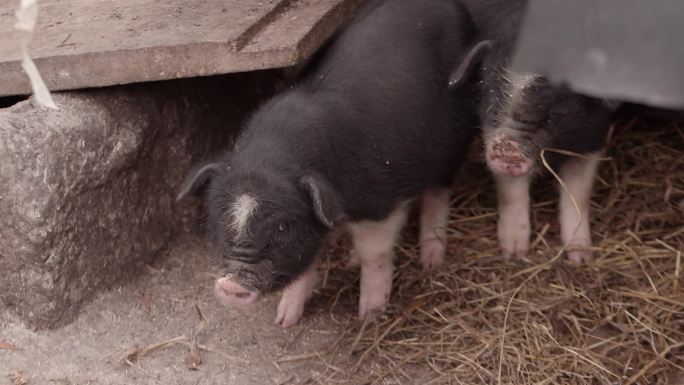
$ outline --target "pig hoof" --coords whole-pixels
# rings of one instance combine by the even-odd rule
[[[384,311],[387,305],[388,300],[387,296],[386,296],[381,293],[374,292],[376,293],[369,293],[369,295],[361,295],[359,306],[359,318],[362,320],[368,317],[373,317],[378,314]]]
[[[508,258],[521,258],[527,255],[529,249],[530,229],[529,223],[516,226],[500,226],[499,233],[499,241],[503,257]]]
[[[420,257],[423,270],[427,272],[433,271],[442,265],[445,259],[446,247],[445,243],[442,240],[435,238],[421,242],[421,253]]]
[[[532,169],[534,162],[522,152],[518,143],[512,140],[504,138],[496,138],[488,147],[486,157],[488,165],[492,172],[499,175],[522,176],[528,174]]]
[[[274,323],[284,328],[288,328],[294,325],[299,321],[303,314],[305,303],[305,299],[291,295],[285,292],[278,305],[276,318]]]
[[[349,251],[349,258],[347,262],[347,268],[358,268],[360,265],[360,259],[358,255],[355,250],[353,250],[353,249]]]
[[[592,252],[589,250],[567,250],[567,256],[568,260],[574,263],[579,264],[586,262],[590,262],[593,258]]]

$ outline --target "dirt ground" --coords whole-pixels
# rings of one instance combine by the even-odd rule
[[[189,237],[160,261],[132,282],[104,293],[86,307],[73,324],[59,330],[43,332],[32,332],[4,313],[0,319],[0,341],[14,345],[17,349],[0,349],[0,384],[20,385],[27,384],[79,385],[178,384],[208,385],[213,384],[324,384],[331,371],[345,372],[349,384],[425,384],[436,376],[428,364],[404,366],[402,378],[389,376],[380,363],[370,357],[358,370],[353,367],[358,355],[348,343],[340,343],[355,312],[351,303],[329,314],[328,305],[312,300],[301,323],[288,330],[273,325],[277,296],[267,297],[253,308],[242,310],[221,307],[213,297],[210,288],[216,275],[209,252],[200,238]],[[190,350],[185,344],[169,345],[127,364],[121,360],[127,351],[191,335],[199,324],[195,304],[207,318],[207,326],[198,337],[198,344],[210,348],[213,352],[201,351],[202,364],[195,370],[187,369],[186,358]]]
[[[359,369],[354,367],[359,355],[349,343],[348,325],[360,326],[353,318],[355,310],[352,301],[330,313],[327,301],[317,301],[315,295],[301,323],[286,331],[273,324],[278,296],[267,297],[253,308],[242,310],[221,307],[213,297],[210,288],[216,275],[209,252],[200,238],[188,237],[157,264],[151,266],[137,279],[100,295],[86,307],[73,324],[54,331],[32,332],[4,313],[0,319],[0,342],[9,343],[16,348],[0,350],[0,384],[18,385],[29,384],[77,385],[182,384],[208,385],[213,384],[325,384],[332,371],[342,373],[349,384],[424,384],[437,377],[429,365],[404,365],[401,378],[390,376],[379,360],[369,357]],[[201,351],[202,362],[195,371],[187,368],[186,359],[190,350],[185,344],[171,344],[127,363],[121,360],[127,352],[192,334],[199,324],[196,304],[207,319],[207,326],[198,336],[198,344],[213,351]],[[684,385],[684,377],[681,383],[674,381],[671,385]]]
[[[308,314],[301,323],[285,331],[273,324],[277,296],[268,297],[249,310],[238,310],[221,307],[213,297],[210,289],[215,276],[210,257],[201,240],[190,238],[157,265],[150,266],[140,279],[103,294],[87,306],[74,323],[62,329],[46,332],[32,332],[5,314],[0,322],[0,340],[16,346],[16,350],[0,350],[0,384],[57,384],[61,385],[112,384],[285,384],[316,383],[317,374],[346,363],[349,359],[341,350],[331,355],[330,348],[340,338],[340,330],[327,314]],[[201,352],[203,362],[196,371],[188,369],[185,360],[190,350],[183,344],[170,345],[128,364],[119,361],[125,351],[136,346],[143,347],[193,333],[198,324],[197,304],[207,319],[207,327],[198,337],[198,343],[221,353]],[[221,352],[244,362],[223,358]]]

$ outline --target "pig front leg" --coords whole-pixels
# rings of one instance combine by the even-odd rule
[[[317,259],[303,274],[288,286],[284,290],[277,309],[277,314],[275,323],[285,328],[292,326],[298,322],[302,315],[306,301],[310,298],[315,284],[317,280],[317,271],[318,263]]]
[[[353,239],[354,251],[361,267],[360,286],[359,316],[362,320],[376,310],[382,310],[387,306],[392,284],[394,248],[407,218],[407,205],[403,204],[385,220],[380,222],[371,222],[367,221],[350,224],[349,228]]]
[[[434,188],[425,192],[421,197],[420,218],[420,257],[422,266],[425,271],[431,271],[437,268],[443,264],[445,256],[447,243],[446,230],[448,225],[449,207],[449,199],[450,191],[446,188]]]
[[[495,175],[497,190],[499,210],[498,231],[498,237],[503,256],[508,258],[513,257],[522,257],[528,253],[531,232],[530,217],[530,205],[529,186],[531,181],[529,176],[515,177],[504,175]]]
[[[559,175],[565,184],[568,192],[560,186],[559,218],[561,233],[561,240],[568,247],[567,256],[570,261],[578,263],[591,260],[592,254],[588,249],[591,245],[590,218],[590,211],[591,193],[598,165],[598,160],[576,159],[571,159],[561,166]],[[572,201],[570,194],[574,197],[581,212],[581,217],[577,212],[576,208]]]

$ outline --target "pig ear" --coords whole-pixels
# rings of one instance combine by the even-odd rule
[[[342,207],[336,194],[327,181],[320,177],[311,175],[303,177],[300,181],[308,192],[313,204],[314,212],[319,221],[329,228],[331,228],[343,220],[345,216]]]
[[[187,178],[182,187],[181,190],[177,196],[176,201],[179,201],[185,198],[189,195],[194,195],[206,185],[220,170],[220,163],[211,163],[203,166],[198,169]]]
[[[486,54],[488,53],[492,46],[491,40],[485,40],[478,43],[470,49],[463,59],[452,72],[449,77],[449,89],[452,89],[461,86],[470,76],[475,68],[479,65]]]

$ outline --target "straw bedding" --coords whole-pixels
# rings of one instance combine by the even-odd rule
[[[592,228],[595,262],[579,266],[567,262],[561,254],[557,222],[557,181],[542,177],[533,188],[533,248],[524,260],[505,260],[497,255],[495,189],[477,151],[455,187],[451,214],[447,265],[435,274],[427,275],[420,271],[414,226],[408,228],[399,249],[390,310],[376,320],[362,325],[353,319],[358,299],[358,274],[344,267],[343,255],[349,244],[344,238],[332,246],[323,269],[323,283],[312,303],[313,312],[325,312],[345,330],[333,352],[347,352],[348,362],[336,364],[332,354],[329,367],[314,379],[319,383],[548,384],[675,384],[684,372],[684,276],[682,264],[684,248],[684,124],[656,124],[638,120],[618,122],[609,142],[608,159],[601,164],[592,205]]]

